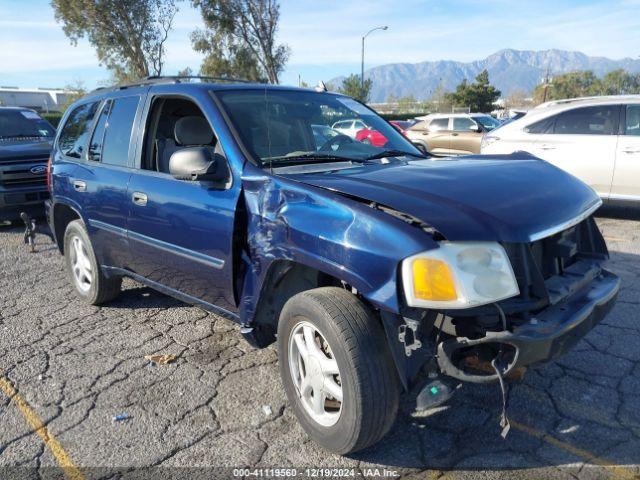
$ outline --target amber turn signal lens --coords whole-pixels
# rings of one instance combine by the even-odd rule
[[[453,277],[448,265],[443,261],[435,259],[423,258],[419,258],[414,260],[412,265],[414,294],[416,299],[435,301],[452,301],[457,299],[457,294]]]

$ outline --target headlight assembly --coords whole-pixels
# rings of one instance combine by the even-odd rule
[[[440,242],[438,248],[409,257],[402,262],[402,278],[406,301],[409,306],[444,309],[461,309],[495,302],[519,294],[519,288],[509,259],[504,249],[500,244],[491,242]]]

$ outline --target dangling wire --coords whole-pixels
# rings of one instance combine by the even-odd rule
[[[502,395],[502,410],[501,414],[500,425],[502,428],[501,434],[502,438],[506,438],[510,429],[510,424],[506,412],[508,393],[506,385],[503,378],[503,375],[498,364],[503,352],[502,343],[499,343],[499,349],[497,354],[491,362],[491,364],[495,371],[499,381]],[[506,317],[502,308],[496,303],[492,304],[497,308],[503,327],[503,331],[507,331],[507,324]]]

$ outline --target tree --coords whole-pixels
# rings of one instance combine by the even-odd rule
[[[592,71],[578,71],[554,76],[547,88],[546,101],[594,95],[598,95],[602,90],[602,81],[596,77]],[[535,104],[541,103],[545,97],[544,90],[546,85],[539,85],[534,91],[533,95]]]
[[[61,107],[62,112],[66,111],[66,110],[72,103],[86,95],[87,91],[84,84],[81,80],[75,80],[72,84],[68,84],[64,87],[65,93],[66,98],[64,103]]]
[[[469,107],[471,112],[489,112],[494,109],[494,103],[500,98],[501,92],[490,84],[488,71],[485,69],[476,76],[475,83],[469,84],[465,79],[456,87],[456,91],[445,95],[445,98],[451,102],[453,106],[465,107]]]
[[[63,30],[74,46],[80,38],[87,38],[89,42],[96,50],[98,60],[110,70],[114,78],[119,81],[142,78],[151,75],[160,75],[163,69],[165,52],[165,44],[177,10],[176,0],[52,0],[56,20],[63,24]]]
[[[426,102],[425,110],[436,112],[450,112],[453,106],[451,101],[448,97],[447,92],[442,81],[438,85],[433,91],[431,95]]]
[[[513,90],[505,99],[505,103],[504,108],[508,110],[514,108],[525,108],[530,106],[531,100],[525,91],[521,90]]]
[[[206,55],[200,70],[204,74],[215,76],[237,76],[253,80],[262,80],[266,78],[269,82],[276,84],[290,54],[289,46],[275,43],[279,17],[279,5],[277,0],[192,0],[193,5],[199,8],[206,28],[192,33],[192,41],[194,49]]]
[[[587,96],[602,95],[636,94],[640,93],[640,74],[631,74],[623,69],[619,69],[607,73],[602,79],[597,77],[592,71],[577,71],[555,76],[548,87],[547,96],[547,100],[554,100]],[[535,103],[541,103],[544,96],[544,86],[540,85],[534,91],[534,99]]]
[[[352,74],[343,80],[342,85],[338,90],[338,92],[351,97],[363,103],[367,103],[370,98],[370,93],[372,85],[372,79],[366,79],[363,84],[359,75]]]
[[[635,75],[628,72],[623,69],[619,69],[610,72],[605,75],[602,80],[602,89],[601,94],[607,95],[635,94],[640,93],[640,75],[636,74]]]
[[[413,95],[403,97],[399,98],[397,102],[398,106],[398,111],[401,113],[410,113],[417,109],[416,108],[418,103],[416,99]]]

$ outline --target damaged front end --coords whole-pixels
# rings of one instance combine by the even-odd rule
[[[528,243],[501,243],[511,263],[520,294],[490,304],[464,309],[442,309],[425,312],[415,308],[406,308],[401,316],[383,315],[385,326],[397,345],[392,349],[406,388],[423,365],[431,359],[439,372],[462,382],[484,383],[497,381],[530,365],[551,360],[567,352],[613,308],[621,280],[601,267],[608,256],[606,246],[593,218],[589,217],[576,225],[547,237]],[[421,352],[423,344],[432,344],[434,350]]]

